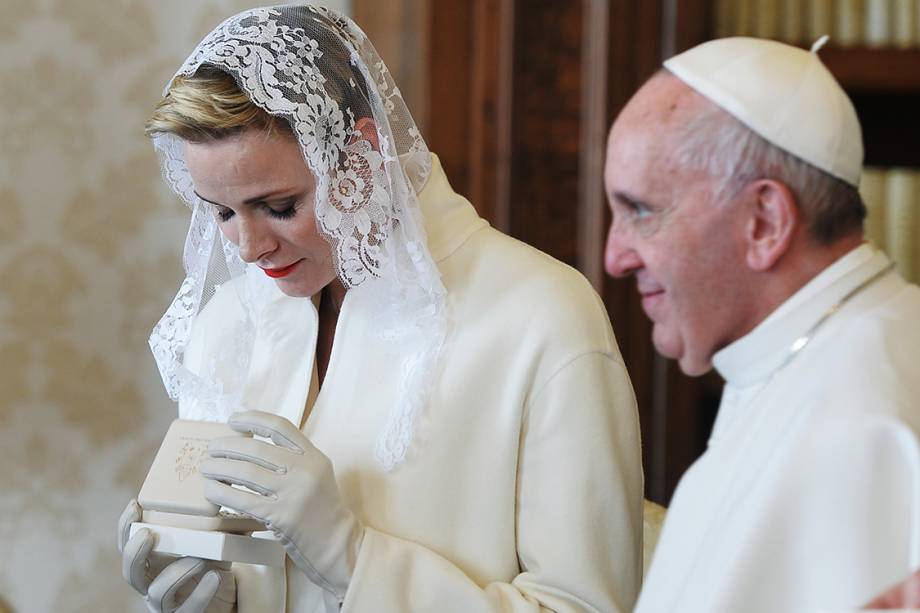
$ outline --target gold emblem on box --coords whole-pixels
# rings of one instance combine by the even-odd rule
[[[177,454],[175,461],[175,471],[178,476],[179,482],[183,481],[192,474],[197,472],[200,464],[206,453],[208,440],[183,438],[183,443]]]

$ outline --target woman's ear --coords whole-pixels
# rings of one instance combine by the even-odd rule
[[[748,187],[754,192],[751,201],[751,213],[747,222],[745,234],[746,246],[746,263],[750,269],[758,271],[770,270],[789,248],[798,225],[800,218],[795,196],[785,184],[774,180],[764,179],[753,183]]]
[[[355,129],[361,133],[363,139],[369,141],[374,151],[380,151],[379,138],[376,125],[373,119],[367,117],[363,117],[358,119],[355,125]]]

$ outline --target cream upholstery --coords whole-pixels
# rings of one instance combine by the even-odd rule
[[[647,499],[643,501],[643,577],[646,574],[654,552],[666,514],[666,508]]]

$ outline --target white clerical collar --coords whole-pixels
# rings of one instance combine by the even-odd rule
[[[855,288],[883,270],[890,262],[884,254],[867,244],[863,244],[843,256],[815,277],[782,304],[751,332],[715,354],[713,358],[714,367],[730,386],[745,387],[763,380],[783,365],[789,357],[792,345],[820,319],[824,313]]]

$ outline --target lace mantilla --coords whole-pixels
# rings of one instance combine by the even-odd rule
[[[361,300],[374,300],[380,333],[403,362],[403,378],[398,383],[399,399],[378,439],[376,455],[383,468],[392,469],[408,456],[422,412],[433,388],[439,356],[447,331],[446,292],[427,247],[417,196],[430,171],[430,154],[389,72],[362,31],[351,20],[328,9],[306,5],[285,5],[249,10],[227,19],[205,38],[178,70],[177,75],[192,75],[204,66],[229,72],[255,105],[289,122],[318,184],[314,206],[318,227],[331,244],[339,277],[348,289],[361,287]],[[230,355],[214,356],[194,373],[183,364],[194,320],[222,285],[247,273],[236,246],[223,239],[206,205],[197,198],[184,157],[183,142],[171,134],[156,134],[153,139],[166,181],[193,211],[183,259],[186,275],[177,295],[151,336],[150,343],[169,396],[185,407],[186,417],[221,421],[242,407],[240,383],[246,379],[261,300],[257,283],[239,284],[247,313]],[[368,137],[362,118],[372,119],[375,139]]]

